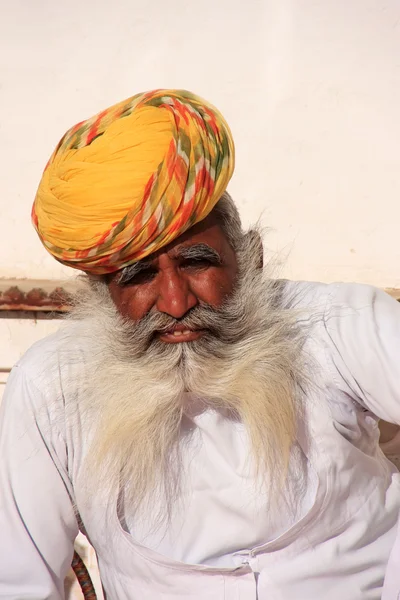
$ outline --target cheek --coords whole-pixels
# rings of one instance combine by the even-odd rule
[[[113,300],[118,310],[122,316],[127,317],[133,320],[138,320],[145,316],[151,306],[151,295],[148,291],[138,288],[137,289],[128,287],[122,288],[115,286],[114,290],[110,285],[110,292]]]
[[[191,287],[192,291],[199,301],[217,307],[221,305],[232,292],[234,288],[236,273],[230,271],[222,272],[218,270],[210,270],[195,278],[191,282]]]

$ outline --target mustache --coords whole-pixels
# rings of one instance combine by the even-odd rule
[[[125,321],[125,326],[131,330],[131,333],[134,337],[136,342],[150,340],[158,334],[162,334],[167,332],[178,325],[191,330],[206,330],[212,335],[217,337],[220,333],[220,310],[208,305],[200,305],[191,309],[185,316],[180,319],[174,318],[166,314],[158,312],[150,312],[134,324],[128,320]]]
[[[152,344],[158,342],[157,336],[167,332],[178,325],[188,330],[200,330],[205,331],[204,340],[213,339],[225,344],[233,343],[243,336],[247,321],[232,299],[219,307],[206,304],[202,304],[192,308],[182,319],[176,319],[166,314],[158,312],[150,312],[134,324],[129,318],[124,321],[124,328],[131,344],[140,352],[146,351]]]

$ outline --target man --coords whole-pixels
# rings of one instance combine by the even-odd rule
[[[160,90],[132,98],[71,129],[62,139],[45,170],[34,204],[33,222],[46,248],[61,262],[87,272],[86,283],[76,300],[71,319],[56,334],[34,345],[13,370],[3,402],[1,422],[1,525],[0,598],[60,598],[78,530],[84,531],[96,550],[107,600],[183,598],[221,600],[311,600],[360,600],[381,598],[386,567],[395,539],[400,501],[399,475],[379,450],[377,417],[400,423],[400,306],[387,295],[371,287],[351,284],[330,285],[273,280],[270,265],[263,267],[261,239],[257,231],[243,232],[238,212],[225,189],[233,171],[234,151],[229,127],[215,108],[186,91]],[[400,585],[394,558],[386,599],[397,599]]]

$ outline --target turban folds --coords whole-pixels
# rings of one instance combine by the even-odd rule
[[[111,273],[147,256],[172,241],[193,225],[206,218],[225,190],[234,170],[234,146],[229,128],[221,114],[210,104],[189,92],[181,90],[158,90],[134,96],[105,110],[92,118],[76,125],[64,135],[51,157],[42,176],[32,210],[33,223],[44,245],[51,254],[62,263],[95,274]]]

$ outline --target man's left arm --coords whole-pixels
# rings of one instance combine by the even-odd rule
[[[376,416],[391,423],[400,424],[400,303],[381,290],[367,285],[349,284],[337,284],[332,286],[333,293],[325,316],[325,327],[335,347],[333,358],[339,378],[347,384],[353,395]]]

